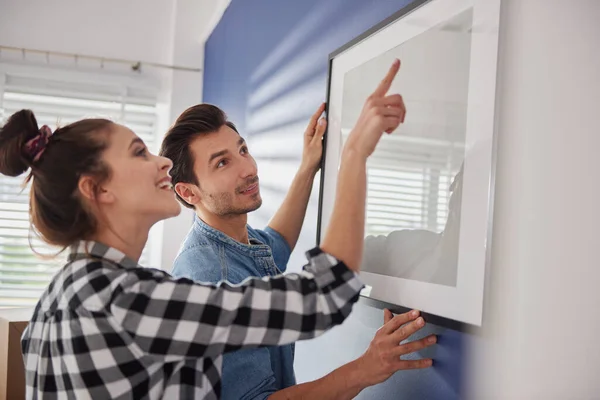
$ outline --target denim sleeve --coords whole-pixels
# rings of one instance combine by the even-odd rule
[[[263,230],[254,230],[261,238],[267,244],[271,247],[274,261],[281,272],[285,272],[287,268],[287,264],[290,258],[291,250],[289,245],[282,235],[270,227],[267,227]]]
[[[267,398],[278,390],[276,380],[271,365],[269,352],[267,348],[260,348],[258,349],[247,349],[225,354],[223,358],[222,381],[222,400],[237,400],[242,399],[263,400]]]
[[[217,255],[211,247],[207,246],[197,246],[186,249],[178,255],[174,262],[171,274],[177,278],[187,278],[198,282],[217,283],[223,279],[222,271],[220,261]]]

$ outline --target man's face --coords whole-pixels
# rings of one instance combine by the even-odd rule
[[[200,204],[196,205],[205,211],[224,217],[246,214],[259,208],[262,203],[259,187],[256,162],[250,154],[244,140],[239,134],[225,124],[216,132],[200,136],[191,143],[190,149],[194,158],[194,171],[199,183]]]

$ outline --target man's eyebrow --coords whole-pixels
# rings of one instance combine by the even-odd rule
[[[212,154],[211,155],[208,162],[210,164],[213,160],[222,156],[228,153],[230,151],[226,150],[222,150]]]

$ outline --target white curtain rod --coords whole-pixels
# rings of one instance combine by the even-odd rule
[[[196,68],[163,64],[159,63],[143,61],[139,61],[123,59],[104,57],[79,54],[72,53],[51,51],[5,46],[0,45],[0,51],[8,50],[7,51],[21,52],[24,58],[27,53],[38,54],[44,54],[47,58],[52,55],[63,57],[70,57],[74,59],[76,63],[80,59],[95,60],[100,62],[101,68],[104,63],[117,63],[129,65],[133,71],[140,71],[143,66],[149,66],[159,68],[163,68],[180,71],[197,72],[201,72],[202,68]]]

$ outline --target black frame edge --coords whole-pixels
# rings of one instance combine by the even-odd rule
[[[420,311],[420,315],[424,318],[425,322],[444,328],[449,329],[463,333],[476,334],[481,331],[481,327],[433,314]],[[361,295],[359,298],[359,303],[379,309],[388,309],[395,314],[407,313],[413,309],[407,307],[375,299]]]

